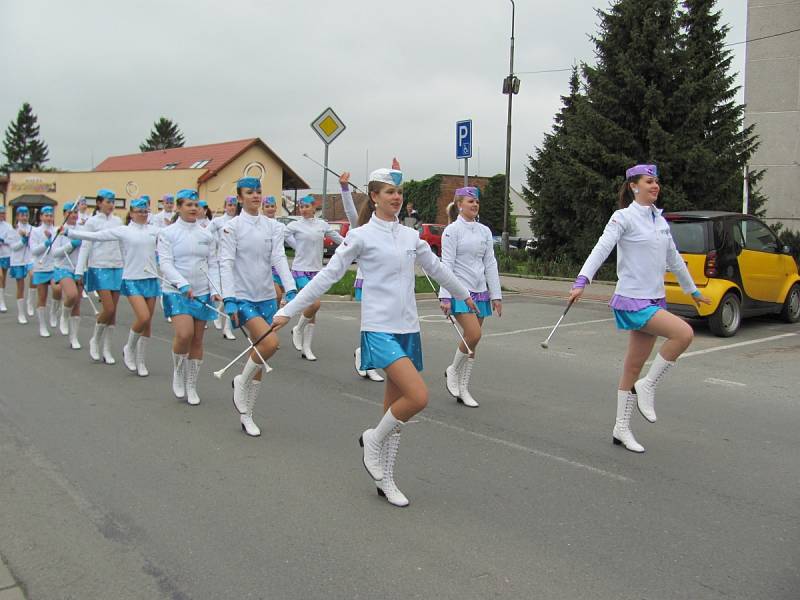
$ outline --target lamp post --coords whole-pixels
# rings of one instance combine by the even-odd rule
[[[510,0],[512,7],[512,21],[510,47],[510,63],[509,74],[503,83],[503,93],[508,95],[507,135],[506,150],[505,185],[503,215],[502,248],[506,253],[509,248],[508,219],[508,208],[510,201],[510,176],[511,154],[511,132],[512,104],[513,96],[519,92],[520,80],[514,76],[514,37],[515,7],[514,0]]]

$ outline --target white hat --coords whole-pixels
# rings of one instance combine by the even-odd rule
[[[403,176],[402,171],[393,169],[381,168],[372,172],[369,177],[369,182],[379,182],[395,186],[400,186],[403,180]]]

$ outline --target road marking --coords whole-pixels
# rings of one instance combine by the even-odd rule
[[[483,338],[516,335],[515,334],[537,331],[552,330],[553,324],[537,327],[501,332],[491,333],[482,335]],[[572,327],[613,321],[613,318],[606,318],[600,319],[570,323],[565,323],[559,326],[561,328]]]
[[[747,385],[743,383],[728,380],[713,378],[707,378],[703,381],[706,383],[728,387],[747,387]]]
[[[619,481],[626,482],[634,482],[631,478],[563,457],[498,438],[483,434],[418,414],[413,417],[413,420],[424,421],[486,441],[536,456],[556,461],[577,468],[589,471],[593,473]],[[368,404],[382,407],[384,403],[375,401],[353,394],[342,392],[343,396]]]
[[[690,357],[720,351],[727,350],[750,345],[762,343],[799,335],[796,333],[786,333],[784,334],[751,340],[704,349],[685,353],[680,356],[678,360]]]

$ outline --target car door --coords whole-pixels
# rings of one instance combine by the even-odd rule
[[[780,246],[778,239],[766,225],[754,218],[744,218],[734,224],[734,238],[740,251],[738,261],[745,293],[754,300],[772,303],[780,303],[782,290],[786,275],[784,266],[783,255],[779,252]]]

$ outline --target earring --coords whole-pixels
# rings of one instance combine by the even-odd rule
[[[633,192],[635,193],[633,194],[637,194],[639,193],[639,189],[638,188],[634,188]]]

